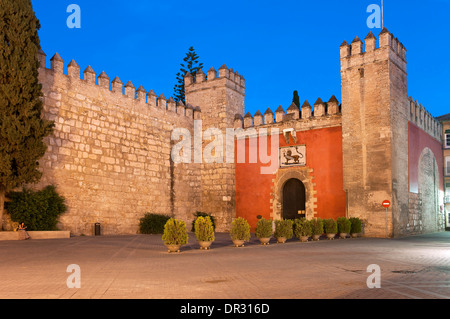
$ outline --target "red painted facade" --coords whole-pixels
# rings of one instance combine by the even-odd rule
[[[346,215],[346,198],[343,186],[342,143],[342,127],[332,127],[328,128],[297,132],[297,142],[288,144],[281,133],[279,137],[279,147],[294,145],[306,145],[306,165],[313,170],[314,181],[316,194],[312,195],[317,199],[316,217],[324,218],[337,218]],[[267,219],[272,218],[272,190],[274,174],[263,175],[260,170],[262,166],[267,166],[260,163],[249,163],[248,157],[250,140],[246,139],[246,163],[236,163],[235,167],[236,173],[236,209],[237,217],[243,217],[248,220],[253,230],[256,224],[258,214]],[[276,157],[277,164],[279,163],[278,153]],[[285,170],[296,168],[277,168]]]

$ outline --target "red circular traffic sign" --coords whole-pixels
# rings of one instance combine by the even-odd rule
[[[382,205],[384,206],[382,207],[389,208],[391,204],[392,203],[388,200],[385,200],[386,201],[383,201]]]

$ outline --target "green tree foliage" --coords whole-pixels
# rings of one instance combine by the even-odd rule
[[[300,110],[300,100],[299,95],[297,90],[296,89],[293,93],[293,101],[292,101]]]
[[[199,63],[199,57],[196,53],[192,45],[188,50],[184,59],[182,60],[185,61],[179,65],[181,65],[180,72],[176,74],[177,83],[174,87],[174,98],[176,102],[183,101],[181,102],[185,103],[185,90],[184,75],[188,72],[195,78],[198,71],[203,68],[203,63]]]
[[[2,219],[5,194],[14,189],[29,183],[37,182],[41,178],[41,173],[38,169],[38,161],[45,153],[47,147],[42,138],[52,133],[53,123],[41,118],[42,109],[41,92],[41,86],[38,81],[38,65],[37,54],[40,49],[40,43],[38,35],[39,23],[34,13],[30,0],[0,0],[0,223]]]

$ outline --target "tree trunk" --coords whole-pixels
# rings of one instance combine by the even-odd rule
[[[4,188],[0,186],[0,231],[4,230],[3,229],[3,218],[4,208],[5,196],[5,192]]]

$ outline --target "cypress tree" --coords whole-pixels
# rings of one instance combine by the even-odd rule
[[[174,88],[174,98],[176,102],[183,101],[181,102],[185,103],[185,96],[184,77],[187,72],[191,73],[194,78],[199,70],[203,68],[203,63],[198,63],[199,57],[195,51],[192,45],[188,50],[184,59],[183,58],[184,63],[179,64],[181,65],[180,72],[177,73],[177,83]]]
[[[299,97],[298,92],[296,89],[293,93],[293,101],[292,101],[300,110],[300,101]]]
[[[5,196],[7,192],[29,183],[37,182],[40,178],[42,173],[38,170],[38,161],[44,154],[47,147],[42,138],[51,134],[53,127],[53,122],[42,119],[41,86],[38,81],[38,65],[37,54],[40,47],[38,32],[40,25],[36,17],[30,0],[0,0],[0,153],[0,231],[2,227],[2,222]]]

